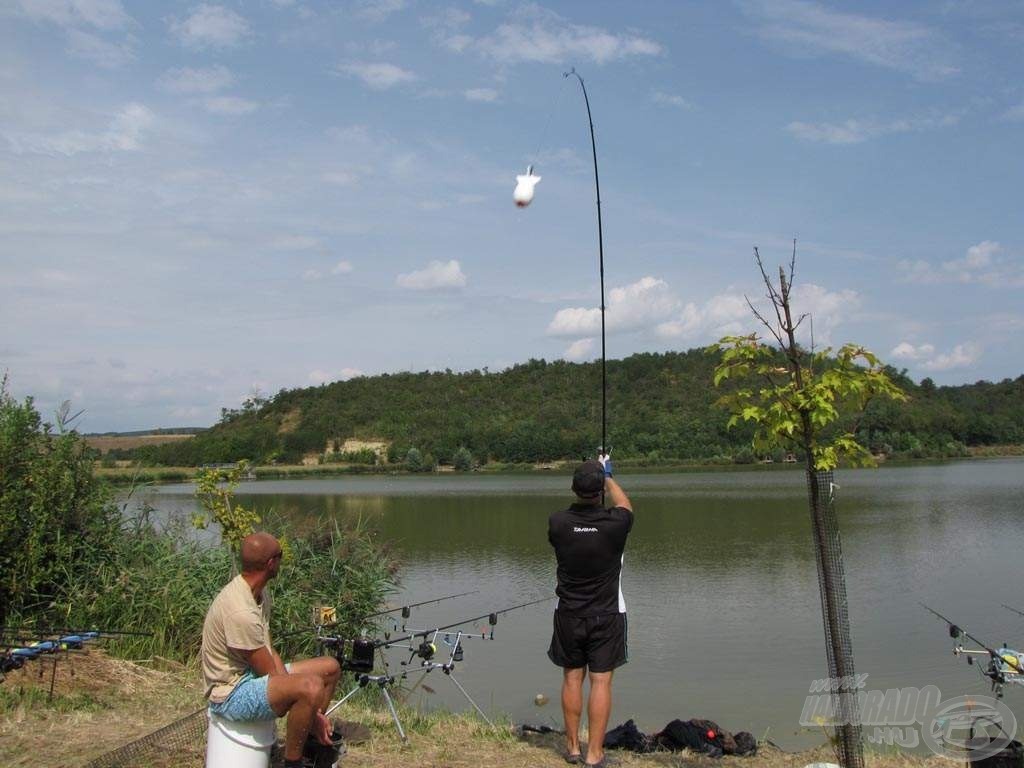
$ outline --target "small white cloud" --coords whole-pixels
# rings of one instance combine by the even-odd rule
[[[406,4],[405,0],[356,0],[353,7],[354,15],[369,22],[378,23],[385,21],[389,16],[405,8]]]
[[[270,247],[275,250],[288,251],[299,251],[312,249],[318,247],[321,241],[317,238],[306,235],[284,235],[276,238],[271,242]]]
[[[319,369],[315,369],[308,374],[308,380],[315,385],[319,385],[335,381],[345,381],[363,376],[366,374],[360,369],[352,367],[345,367],[335,374]]]
[[[171,30],[181,43],[189,47],[200,49],[209,48],[229,48],[237,46],[251,35],[250,25],[244,18],[234,11],[224,6],[207,4],[202,4],[194,9],[184,21],[171,20]]]
[[[466,89],[463,93],[464,97],[469,101],[475,102],[492,103],[497,101],[498,97],[498,93],[495,89],[487,88]]]
[[[258,102],[253,101],[235,96],[217,96],[215,97],[210,97],[204,100],[204,105],[207,111],[214,114],[230,116],[238,116],[252,113],[259,108]]]
[[[222,65],[217,65],[209,68],[192,68],[186,67],[169,69],[159,78],[158,85],[163,89],[172,93],[189,94],[210,94],[229,88],[235,81],[234,76],[230,70]]]
[[[127,64],[135,58],[134,48],[128,42],[112,42],[104,39],[94,34],[77,29],[68,29],[67,33],[68,43],[68,51],[71,55],[92,61],[102,67],[108,69],[113,69],[121,67]]]
[[[401,287],[413,290],[427,290],[465,287],[468,281],[467,277],[462,271],[459,261],[451,260],[447,262],[433,261],[424,269],[398,275],[396,282]]]
[[[380,62],[373,63],[365,62],[343,65],[338,68],[339,73],[358,78],[367,86],[376,90],[385,90],[404,83],[411,83],[418,79],[415,73],[390,63]]]
[[[922,366],[925,370],[939,372],[970,367],[980,358],[981,350],[978,346],[970,343],[957,345],[950,352],[938,355],[934,358],[925,362]]]
[[[660,91],[654,91],[651,96],[651,100],[657,104],[692,110],[693,104],[679,95]]]
[[[1003,115],[1004,119],[1012,121],[1024,121],[1024,102],[1023,102],[1008,109]]]
[[[348,274],[352,272],[354,268],[350,262],[346,260],[341,260],[331,268],[331,274],[339,275]]]
[[[155,115],[143,104],[129,103],[113,116],[107,130],[96,133],[80,130],[72,130],[54,135],[7,135],[16,153],[33,153],[68,156],[88,152],[134,151],[141,148],[143,136],[155,122]]]
[[[651,326],[670,317],[679,308],[679,300],[673,295],[665,281],[648,276],[632,284],[609,291],[606,309],[606,331],[611,332],[627,332]],[[599,307],[573,307],[559,310],[549,324],[547,334],[554,336],[592,336],[601,330],[601,312]]]
[[[969,343],[955,345],[950,352],[936,354],[936,348],[933,344],[927,343],[917,345],[903,341],[890,351],[890,357],[896,360],[917,364],[920,369],[933,372],[940,372],[968,367],[974,364],[980,357],[981,349],[977,344]]]
[[[897,263],[905,282],[924,284],[956,283],[969,284],[982,284],[994,287],[1016,287],[1024,285],[1024,266],[1017,261],[1002,256],[1003,248],[1000,243],[986,240],[968,248],[962,258],[947,260],[936,264],[925,260],[903,260]]]
[[[355,173],[348,171],[332,171],[323,174],[323,180],[330,184],[340,186],[352,186],[359,182],[359,178]]]
[[[105,30],[122,29],[134,23],[131,17],[126,13],[120,0],[13,0],[13,11],[32,20],[50,22],[63,27],[89,26]]]
[[[654,40],[632,33],[615,33],[596,27],[572,24],[557,14],[534,4],[527,4],[515,11],[511,20],[500,25],[492,34],[479,38],[456,32],[452,29],[443,30],[438,39],[441,45],[456,53],[472,50],[500,64],[538,63],[559,64],[572,61],[589,61],[600,64],[635,56],[657,56],[663,52],[662,46]]]
[[[916,346],[908,342],[902,342],[890,351],[890,357],[896,360],[917,361],[928,358],[934,354],[936,348],[931,344],[923,344]]]
[[[956,49],[932,28],[912,22],[895,21],[837,11],[810,0],[747,0],[740,8],[760,20],[760,36],[778,45],[783,52],[800,57],[829,54],[907,73],[920,80],[928,81],[941,79],[956,73],[959,69],[952,63],[951,53]]]
[[[306,281],[315,281],[319,280],[323,277],[322,273],[318,270],[314,269],[308,269],[303,272],[302,278]]]
[[[596,339],[592,338],[583,338],[571,343],[564,353],[563,358],[572,362],[581,362],[593,358],[593,352],[596,346]]]
[[[946,114],[881,121],[870,119],[850,119],[840,123],[810,123],[799,121],[789,123],[785,128],[789,133],[798,139],[811,142],[838,145],[858,144],[889,134],[915,133],[938,129],[955,125],[960,119],[958,114]]]

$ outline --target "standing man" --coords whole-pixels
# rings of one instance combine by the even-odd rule
[[[562,704],[566,735],[566,761],[573,764],[585,763],[578,736],[583,705],[582,684],[589,670],[588,724],[589,736],[585,766],[606,766],[603,744],[611,709],[611,687],[613,670],[627,662],[627,633],[625,604],[621,590],[621,573],[625,544],[633,523],[633,512],[628,498],[613,478],[610,456],[602,455],[599,460],[588,461],[577,467],[571,487],[577,498],[571,506],[550,516],[548,537],[557,557],[557,604],[554,616],[554,629],[548,655],[552,662],[563,668]],[[611,506],[604,506],[602,493],[606,494]]]
[[[210,702],[210,711],[223,718],[237,721],[274,719],[288,714],[285,748],[285,768],[298,768],[303,765],[303,748],[310,732],[321,745],[331,745],[331,725],[323,713],[329,704],[340,675],[339,663],[333,658],[323,657],[294,662],[286,666],[272,646],[269,631],[270,599],[264,587],[278,575],[283,553],[279,543],[271,534],[259,532],[246,536],[241,545],[242,572],[220,591],[209,609],[204,622],[201,659],[206,695]]]

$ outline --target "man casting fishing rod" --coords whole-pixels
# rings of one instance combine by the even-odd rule
[[[201,660],[206,692],[211,712],[225,719],[237,721],[269,720],[288,714],[285,748],[285,767],[303,766],[303,750],[309,733],[322,745],[331,745],[331,725],[323,713],[329,704],[340,675],[340,668],[336,658],[324,657],[304,660],[285,665],[272,646],[269,631],[270,599],[264,588],[278,574],[283,553],[277,538],[259,531],[246,537],[241,544],[242,572],[221,590],[209,609],[204,623]]]
[[[575,764],[585,763],[578,735],[583,706],[583,682],[589,670],[590,688],[588,703],[589,740],[585,761],[586,766],[605,766],[603,743],[611,709],[611,690],[613,670],[627,662],[627,634],[625,602],[621,590],[621,573],[624,549],[634,518],[629,499],[613,477],[610,456],[602,455],[600,459],[584,462],[575,471],[571,487],[577,498],[567,509],[553,513],[549,518],[548,537],[557,557],[557,604],[553,621],[553,633],[548,655],[552,662],[563,668],[562,703],[566,735],[566,761]],[[610,505],[606,507],[601,493],[606,495]]]

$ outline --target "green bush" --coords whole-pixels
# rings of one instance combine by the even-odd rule
[[[106,485],[93,476],[94,454],[76,432],[67,428],[67,408],[57,417],[58,427],[43,423],[30,397],[20,404],[8,394],[5,380],[0,383],[0,625],[11,615],[44,609],[76,574],[89,571],[108,559],[115,545],[119,528],[119,512]]]
[[[470,471],[473,467],[473,458],[472,453],[464,446],[459,448],[453,456],[452,463],[455,469],[459,471]]]

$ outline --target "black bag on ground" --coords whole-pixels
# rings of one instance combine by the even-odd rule
[[[737,732],[734,737],[736,745],[735,755],[740,756],[755,755],[757,751],[757,742],[754,736],[748,732]]]
[[[635,724],[634,720],[630,719],[623,724],[607,732],[603,742],[603,747],[607,749],[622,749],[640,753],[647,753],[654,750],[653,739],[640,731]]]
[[[658,746],[673,751],[679,751],[687,749],[714,757],[722,757],[723,751],[720,745],[707,738],[708,728],[699,726],[697,722],[711,722],[709,721],[683,721],[676,719],[667,724],[665,728],[654,737]]]

